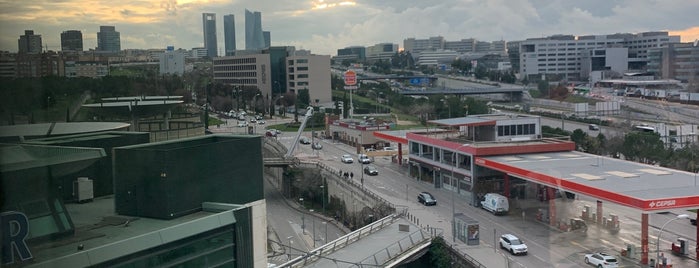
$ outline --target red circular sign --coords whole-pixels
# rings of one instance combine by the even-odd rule
[[[344,73],[344,81],[345,85],[349,86],[353,86],[357,84],[357,79],[356,72],[352,71],[353,70],[349,70]]]

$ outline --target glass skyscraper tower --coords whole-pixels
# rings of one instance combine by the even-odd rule
[[[225,55],[230,56],[235,55],[236,44],[234,15],[230,14],[228,15],[224,15],[223,19],[224,23],[224,31],[225,51]]]
[[[245,12],[245,49],[248,50],[256,50],[265,48],[265,42],[262,29],[261,20],[261,13],[256,11],[252,12],[246,9]]]
[[[214,57],[218,56],[217,51],[217,47],[216,24],[216,17],[215,13],[203,13],[203,24],[204,42],[204,46],[207,52],[207,57]]]

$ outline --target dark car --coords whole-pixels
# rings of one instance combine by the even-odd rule
[[[432,195],[428,192],[422,192],[418,194],[417,198],[419,203],[421,203],[427,206],[434,205],[438,204],[437,203],[437,200],[435,199],[433,195]]]
[[[307,137],[301,137],[299,140],[300,143],[303,144],[311,144],[310,138],[309,140]]]
[[[316,142],[312,144],[312,149],[317,150],[323,149],[322,148],[322,144],[318,143],[320,142]]]
[[[364,173],[373,176],[378,175],[378,170],[372,165],[368,165],[364,167]]]

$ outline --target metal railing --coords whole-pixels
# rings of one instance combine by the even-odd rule
[[[419,245],[421,245],[431,241],[432,237],[431,235],[427,234],[422,230],[417,230],[406,237],[390,245],[383,249],[378,251],[370,256],[359,262],[359,266],[366,264],[372,266],[381,266],[394,259],[402,255],[402,254]]]
[[[329,242],[322,246],[293,259],[288,262],[281,265],[278,267],[303,267],[307,264],[315,261],[341,249],[348,245],[376,232],[394,223],[399,217],[398,215],[392,214],[354,231],[346,235]]]

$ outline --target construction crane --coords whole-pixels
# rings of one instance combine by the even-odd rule
[[[313,107],[309,106],[305,115],[299,128],[295,139],[291,146],[291,147],[285,155],[284,157],[286,158],[291,157],[299,141],[301,135],[308,121],[311,117],[313,113]]]

